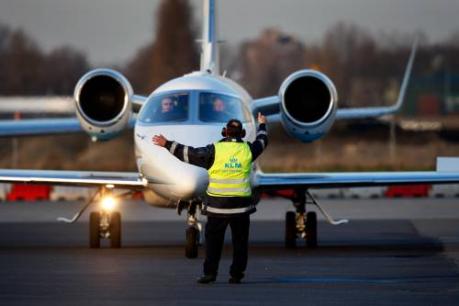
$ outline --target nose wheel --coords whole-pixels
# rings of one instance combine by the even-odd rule
[[[198,257],[199,246],[201,243],[201,235],[202,227],[201,223],[197,220],[197,209],[200,204],[195,202],[187,203],[181,202],[178,206],[178,211],[179,215],[186,205],[188,210],[187,219],[186,239],[185,246],[185,254],[186,258],[193,259]]]
[[[189,227],[186,231],[186,236],[185,255],[186,257],[191,259],[196,258],[198,257],[199,239],[200,234],[198,229],[194,227]]]

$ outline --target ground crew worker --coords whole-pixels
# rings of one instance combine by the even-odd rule
[[[256,140],[252,143],[247,143],[241,139],[246,135],[242,123],[236,119],[230,119],[222,131],[223,139],[214,144],[199,148],[189,147],[167,139],[161,135],[154,135],[153,142],[157,145],[164,147],[181,160],[208,169],[209,180],[203,213],[207,215],[207,221],[205,229],[206,247],[206,256],[203,267],[203,275],[197,281],[204,284],[215,282],[224,242],[224,237],[227,226],[231,227],[233,247],[233,260],[230,270],[230,283],[240,283],[247,267],[250,214],[256,210],[252,197],[251,188],[249,180],[253,162],[261,154],[268,144],[266,128],[266,117],[258,113],[258,120],[259,125]]]

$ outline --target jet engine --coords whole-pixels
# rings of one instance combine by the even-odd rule
[[[121,74],[111,69],[96,69],[87,73],[80,79],[75,88],[74,95],[76,106],[77,115],[80,121],[81,126],[91,137],[94,141],[99,140],[108,140],[113,138],[119,134],[128,124],[132,112],[131,103],[131,99],[133,95],[133,91],[131,86],[127,79]]]
[[[334,122],[338,98],[336,89],[332,81],[326,76],[318,71],[310,70],[300,70],[290,75],[282,84],[279,91],[279,95],[281,103],[280,109],[281,117],[281,121],[286,131],[292,136],[304,142],[311,142],[323,136],[329,129]]]

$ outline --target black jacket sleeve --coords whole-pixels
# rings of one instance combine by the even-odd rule
[[[206,169],[210,169],[213,164],[215,157],[215,148],[213,144],[203,147],[196,148],[178,143],[174,141],[167,141],[165,147],[172,154],[180,160]],[[265,124],[260,124],[257,131],[257,136],[255,141],[251,143],[248,143],[252,154],[252,161],[255,161],[260,155],[266,147],[268,143],[268,139]]]
[[[258,128],[257,133],[256,139],[254,142],[250,143],[249,144],[252,154],[252,161],[255,161],[261,154],[264,150],[268,144],[268,139],[267,135],[266,124],[260,124]]]
[[[207,169],[211,167],[214,161],[215,155],[215,149],[214,144],[203,147],[196,148],[178,143],[174,141],[167,141],[165,147],[169,152],[182,161]]]

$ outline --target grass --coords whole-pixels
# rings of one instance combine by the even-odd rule
[[[325,138],[311,144],[304,144],[290,138],[279,130],[274,130],[270,137],[270,144],[259,160],[263,170],[267,172],[303,172],[332,171],[416,171],[435,170],[436,156],[459,156],[459,143],[445,141],[434,135],[427,133],[416,135],[398,133],[396,146],[391,146],[388,140],[387,133],[345,133],[335,130]],[[105,143],[92,143],[87,135],[71,135],[40,137],[27,137],[18,139],[18,165],[12,165],[12,139],[0,139],[0,168],[49,169],[123,171],[136,171],[132,134],[129,130],[121,137]]]

